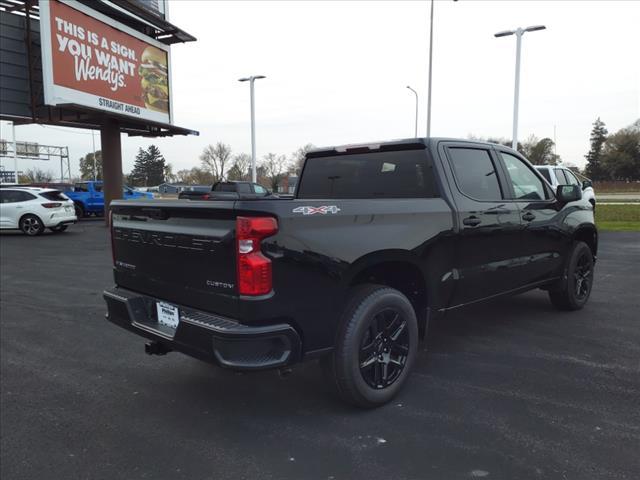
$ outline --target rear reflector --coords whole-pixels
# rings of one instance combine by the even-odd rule
[[[268,294],[272,289],[272,269],[271,260],[262,254],[260,248],[260,243],[264,238],[274,235],[278,230],[277,219],[270,217],[237,217],[236,226],[237,248],[237,264],[238,286],[240,294],[254,296]]]

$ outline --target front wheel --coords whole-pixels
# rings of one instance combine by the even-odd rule
[[[585,242],[579,241],[574,243],[568,259],[567,265],[562,279],[557,287],[549,291],[549,296],[552,303],[555,307],[561,310],[577,310],[583,308],[587,301],[590,295],[593,283],[594,273],[594,262],[591,250]]]
[[[418,342],[418,331],[416,315],[412,305],[402,293],[394,289],[377,285],[362,285],[353,290],[343,314],[334,351],[323,363],[340,397],[345,401],[359,407],[370,408],[385,404],[397,394],[406,381],[416,357]]]
[[[29,214],[24,216],[20,219],[19,226],[20,230],[25,234],[29,236],[34,236],[42,234],[45,228],[43,223],[41,219],[35,215]]]

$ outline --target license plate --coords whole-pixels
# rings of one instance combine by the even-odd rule
[[[164,325],[176,329],[179,323],[179,309],[175,306],[167,303],[161,302],[156,303],[158,322],[160,325]]]

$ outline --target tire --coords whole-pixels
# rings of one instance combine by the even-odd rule
[[[85,216],[85,212],[84,209],[82,205],[78,203],[75,203],[74,205],[75,209],[75,213],[78,220],[83,218]]]
[[[68,225],[58,225],[60,226],[50,227],[50,230],[55,233],[60,233],[66,231],[68,227]]]
[[[377,285],[363,285],[353,289],[342,315],[334,350],[331,355],[323,360],[324,369],[335,388],[339,397],[346,402],[361,408],[374,408],[389,402],[402,388],[409,375],[417,354],[418,342],[418,329],[416,315],[412,305],[402,293],[394,289]]]
[[[590,295],[593,283],[594,273],[594,262],[591,250],[585,242],[579,241],[574,243],[567,262],[564,273],[559,285],[555,288],[548,291],[551,302],[557,309],[567,311],[579,310],[586,304]]]
[[[45,228],[43,223],[41,219],[35,215],[31,214],[28,214],[23,216],[20,220],[19,225],[20,230],[26,235],[30,236],[34,236],[41,235]]]

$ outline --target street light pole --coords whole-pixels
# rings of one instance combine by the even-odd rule
[[[517,38],[516,53],[515,78],[514,97],[513,125],[512,138],[512,149],[517,150],[518,117],[519,113],[519,95],[520,73],[521,50],[522,36],[525,34],[523,33],[547,29],[542,25],[519,28],[515,30],[498,32],[493,36],[500,37],[513,35],[515,34]]]
[[[98,180],[97,179],[97,162],[96,155],[95,142],[94,131],[92,128],[91,132],[92,138],[93,158],[93,163],[94,181]]]
[[[432,86],[432,67],[433,45],[433,28],[434,6],[434,0],[431,0],[430,13],[430,30],[429,53],[428,85],[427,102],[427,132],[426,134],[427,138],[430,137],[431,127],[431,108]]]
[[[410,90],[414,93],[415,97],[415,120],[414,137],[417,138],[418,136],[418,94],[414,89],[409,86],[405,87]]]
[[[255,76],[245,77],[238,80],[241,82],[250,81],[250,99],[251,121],[251,146],[252,150],[251,161],[251,166],[252,182],[257,183],[256,156],[255,127],[255,105],[254,84],[255,80],[266,78],[267,77],[260,75]]]

